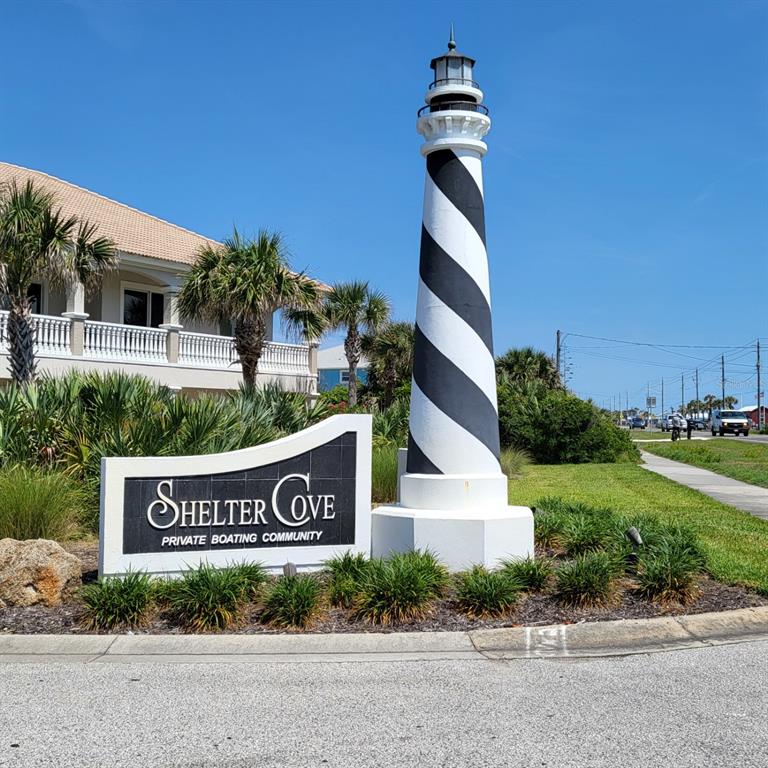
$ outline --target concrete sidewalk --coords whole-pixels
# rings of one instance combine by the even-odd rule
[[[699,491],[717,500],[752,514],[768,521],[768,489],[742,482],[707,470],[664,458],[642,451],[643,465],[646,469],[661,475],[678,483]]]
[[[464,632],[368,633],[355,634],[193,635],[0,635],[0,663],[69,663],[104,664],[147,663],[317,663],[362,662],[471,661],[548,658],[586,658],[619,656],[708,647],[768,639],[768,606],[714,613],[560,625],[499,628]]]

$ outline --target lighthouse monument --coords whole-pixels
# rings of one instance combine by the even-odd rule
[[[426,105],[418,113],[417,130],[425,139],[420,151],[427,160],[421,237],[414,359],[406,471],[400,478],[399,504],[375,508],[372,514],[372,555],[377,556],[413,549],[429,549],[454,571],[478,564],[493,567],[502,559],[533,556],[533,518],[530,508],[508,506],[507,479],[501,470],[495,370],[493,350],[489,274],[486,244],[482,168],[491,121],[478,84],[473,79],[474,59],[457,51],[452,28],[447,52],[431,61],[434,78],[425,96]]]

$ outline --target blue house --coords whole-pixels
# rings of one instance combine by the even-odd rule
[[[317,355],[318,363],[318,392],[327,391],[340,384],[346,385],[349,379],[348,362],[345,355],[343,344],[319,350]],[[360,382],[366,383],[369,363],[365,357],[361,357],[357,369],[357,377]]]

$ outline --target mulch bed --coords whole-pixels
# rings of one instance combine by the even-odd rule
[[[333,608],[323,611],[311,629],[304,631],[314,633],[335,633],[456,631],[524,625],[529,626],[588,621],[647,618],[666,615],[694,614],[768,605],[768,599],[744,588],[725,585],[703,575],[699,581],[700,594],[697,599],[684,606],[675,604],[662,605],[639,599],[631,590],[621,591],[613,605],[603,608],[576,609],[563,606],[554,596],[547,594],[533,594],[522,597],[513,612],[503,618],[486,620],[473,620],[457,612],[451,597],[435,602],[431,615],[424,620],[392,627],[380,627],[354,620],[348,611]],[[91,634],[80,625],[82,606],[75,597],[62,605],[55,607],[35,606],[0,610],[0,633],[29,634]],[[93,542],[73,542],[62,545],[83,561],[83,582],[87,583],[96,579],[97,549]],[[245,615],[239,627],[227,631],[238,634],[274,634],[278,632],[258,623],[258,606],[253,606]],[[148,625],[133,632],[137,634],[180,634],[185,631],[159,612]]]

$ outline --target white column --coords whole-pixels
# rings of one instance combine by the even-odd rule
[[[178,289],[172,289],[165,292],[164,311],[164,322],[159,327],[166,331],[166,354],[169,363],[178,363],[180,342],[179,331],[184,327],[180,322],[178,307]]]
[[[82,356],[84,348],[84,336],[85,322],[89,316],[85,311],[85,289],[82,283],[78,281],[70,284],[67,288],[66,303],[66,310],[62,316],[69,318],[71,322],[70,345],[72,355],[77,356]]]

